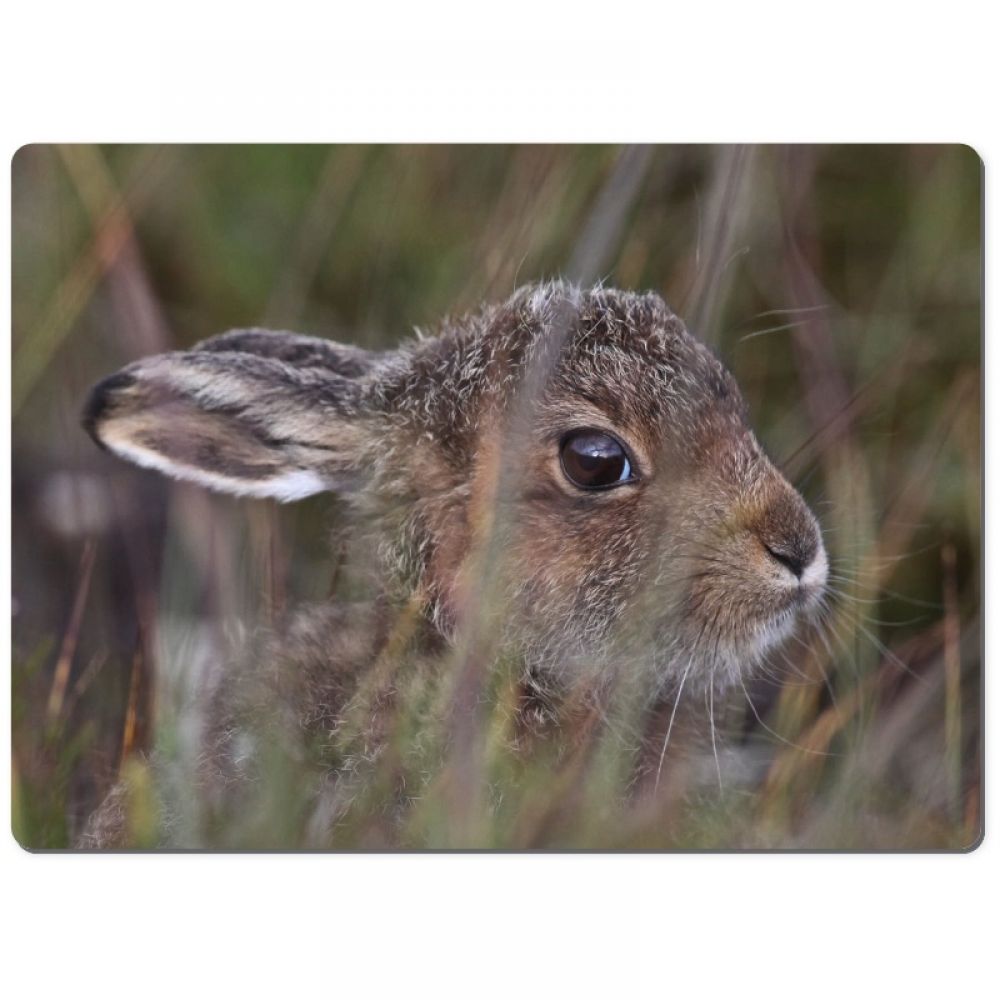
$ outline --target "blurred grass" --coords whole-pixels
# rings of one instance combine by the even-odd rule
[[[364,761],[364,733],[346,726],[334,751],[358,771],[359,797],[333,838],[336,846],[957,848],[975,843],[981,826],[981,428],[980,162],[967,147],[533,147],[32,147],[21,150],[13,162],[14,648],[14,823],[19,842],[34,847],[63,847],[116,773],[128,776],[139,840],[154,843],[158,795],[181,799],[197,742],[198,708],[189,695],[214,655],[223,656],[235,625],[267,624],[286,607],[330,593],[334,557],[316,541],[336,526],[336,502],[317,498],[288,509],[226,500],[168,484],[101,455],[78,428],[77,414],[88,385],[136,356],[188,345],[232,326],[269,324],[379,348],[522,283],[561,273],[658,291],[735,370],[762,441],[815,506],[835,562],[836,626],[831,643],[790,648],[787,676],[761,680],[717,710],[724,729],[721,794],[698,706],[671,743],[667,779],[656,796],[626,792],[630,746],[608,733],[562,757],[549,743],[512,753],[511,678],[498,669],[460,761],[437,725],[455,691],[416,663],[397,665],[403,700],[384,758]],[[217,844],[330,843],[302,822],[306,804],[294,794],[316,778],[276,746],[272,779],[252,822],[207,824],[195,813],[177,820]],[[142,762],[156,731],[159,750],[177,765],[160,791]],[[390,817],[402,796],[412,807],[400,834]],[[622,732],[634,724],[631,706],[621,705]]]

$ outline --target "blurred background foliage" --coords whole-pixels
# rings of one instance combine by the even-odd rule
[[[501,817],[482,841],[493,846],[951,848],[970,846],[980,832],[981,686],[981,163],[967,147],[257,146],[29,146],[13,160],[13,710],[15,835],[26,847],[64,847],[117,774],[144,784],[141,762],[153,744],[190,748],[197,725],[178,690],[203,659],[223,654],[235,621],[251,629],[302,599],[321,600],[330,587],[331,556],[321,540],[336,521],[336,502],[318,497],[293,507],[227,500],[166,482],[101,454],[78,427],[81,404],[91,383],[138,356],[180,347],[232,327],[264,324],[379,348],[528,282],[555,275],[659,292],[729,364],[744,390],[759,438],[816,507],[835,563],[838,626],[832,649],[793,653],[798,675],[764,679],[727,711],[729,749],[722,762],[732,794],[667,796],[610,821],[585,798],[546,806],[563,818],[535,826]],[[463,846],[429,801],[404,842],[411,846]],[[382,846],[363,824],[348,824],[336,846]],[[836,746],[837,762],[815,756]]]

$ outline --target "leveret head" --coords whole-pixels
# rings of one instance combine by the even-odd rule
[[[381,355],[295,334],[236,330],[184,351],[135,362],[94,387],[83,423],[98,443],[128,460],[227,493],[290,500],[329,490],[350,498],[358,515],[377,525],[383,580],[389,590],[422,593],[430,620],[448,637],[487,602],[506,639],[516,644],[538,670],[563,670],[609,650],[648,650],[661,679],[691,677],[730,683],[754,666],[816,608],[826,584],[827,561],[817,523],[801,498],[765,456],[748,426],[744,404],[733,378],[658,297],[553,283],[519,290],[506,302],[442,324],[438,332]]]

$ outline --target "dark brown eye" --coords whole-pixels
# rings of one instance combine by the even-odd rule
[[[594,430],[578,430],[565,435],[560,447],[560,455],[563,472],[571,483],[582,489],[604,489],[630,481],[632,477],[632,468],[624,448],[619,441],[607,434]]]

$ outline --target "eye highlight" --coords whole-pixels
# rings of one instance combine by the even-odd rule
[[[563,438],[560,445],[560,460],[563,473],[572,484],[580,489],[595,490],[611,488],[634,480],[631,463],[623,445],[611,435],[594,429],[582,429],[569,432]]]

